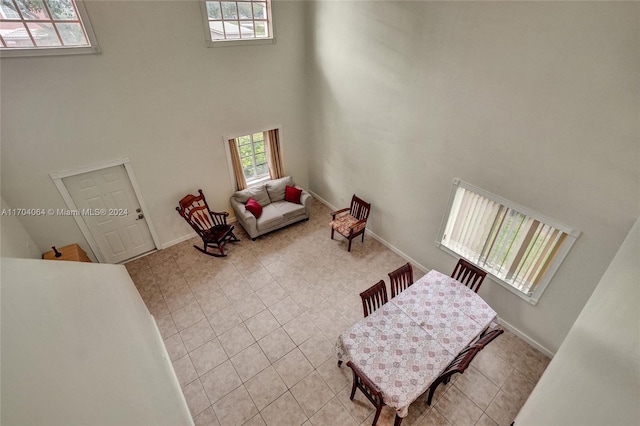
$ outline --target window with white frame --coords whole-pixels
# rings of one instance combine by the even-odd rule
[[[99,51],[95,37],[88,22],[88,18],[82,2],[74,0],[0,0],[0,55],[5,56],[19,56],[84,53],[94,53]]]
[[[265,140],[265,134],[261,132],[235,138],[240,158],[242,168],[245,179],[248,185],[265,178],[269,177],[269,171],[267,154]]]
[[[207,35],[207,40],[212,46],[217,42],[247,40],[273,40],[273,30],[271,8],[271,0],[265,0],[216,1],[206,0],[203,5],[203,13],[206,17]]]
[[[486,271],[494,280],[533,304],[537,303],[542,293],[580,233],[579,232],[517,204],[461,181],[455,179],[449,206],[437,245],[451,254],[463,257]]]

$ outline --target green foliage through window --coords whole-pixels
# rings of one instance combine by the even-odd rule
[[[89,47],[90,43],[82,22],[78,14],[77,7],[73,0],[0,0],[0,48],[4,50],[15,49],[24,49],[44,47]]]
[[[264,133],[254,133],[254,134],[243,136],[236,138],[236,144],[237,144],[244,175],[246,181],[250,182],[269,175],[268,166],[268,160],[266,150],[265,136]]]
[[[440,240],[440,246],[464,258],[485,270],[496,280],[530,300],[536,301],[548,283],[571,246],[575,241],[579,232],[530,210],[463,182],[455,180],[450,207]]]

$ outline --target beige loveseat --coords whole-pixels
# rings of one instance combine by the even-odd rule
[[[230,202],[237,220],[254,241],[256,237],[302,220],[308,220],[310,216],[312,199],[311,195],[294,183],[292,177],[288,176],[283,178],[269,181],[263,184],[235,192],[231,197]],[[285,200],[285,191],[287,185],[302,190],[299,204],[290,202]],[[256,200],[262,207],[262,212],[258,219],[246,209],[245,204],[250,198]]]

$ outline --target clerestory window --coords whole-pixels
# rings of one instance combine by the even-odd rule
[[[206,0],[203,4],[203,14],[205,19],[207,43],[211,46],[216,45],[223,45],[225,41],[234,42],[228,44],[236,44],[240,41],[254,41],[261,40],[270,42],[274,41],[271,7],[271,0],[214,1]]]
[[[83,3],[78,0],[0,0],[0,57],[19,56],[57,55],[64,54],[93,53],[99,52],[99,48],[89,22]]]

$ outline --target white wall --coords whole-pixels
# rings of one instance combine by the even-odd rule
[[[517,426],[553,424],[572,425],[635,425],[640,424],[640,336],[640,267],[638,260],[640,256],[640,220],[637,220],[553,359],[515,420]]]
[[[202,187],[212,208],[219,210],[230,209],[229,200],[232,190],[222,136],[280,125],[286,171],[301,185],[307,186],[306,128],[303,123],[303,5],[293,2],[276,2],[274,8],[276,44],[206,48],[200,6],[197,1],[90,1],[86,6],[103,54],[93,55],[1,59],[0,65],[2,137],[1,156],[2,195],[11,206],[26,208],[67,208],[48,174],[129,157],[149,210],[146,214],[153,222],[163,246],[193,231],[174,211],[180,198]],[[22,222],[42,251],[53,245],[62,246],[76,242],[89,248],[72,217],[25,218]]]
[[[227,208],[231,187],[221,136],[280,123],[287,171],[300,183],[338,207],[346,205],[354,192],[373,203],[370,229],[426,267],[449,271],[456,260],[433,246],[455,176],[584,231],[537,306],[531,306],[492,282],[482,286],[481,294],[507,322],[551,352],[556,351],[640,211],[638,189],[640,69],[637,3],[581,2],[275,2],[277,44],[205,49],[199,5],[194,1],[89,1],[86,5],[104,53],[90,56],[6,59],[0,60],[1,158],[2,196],[12,207],[65,207],[48,173],[129,156],[162,244],[168,244],[191,231],[173,210],[179,198],[201,186],[216,209]],[[76,242],[88,247],[72,218],[25,218],[22,222],[41,250]]]
[[[3,214],[0,218],[0,256],[12,258],[40,258],[41,254],[36,244],[21,224],[18,216],[6,214],[3,213],[13,211],[4,198],[0,198],[1,202],[1,207]]]
[[[159,331],[124,266],[61,261],[2,258],[1,280],[2,284],[2,367],[1,371],[2,425],[192,425],[191,416]]]
[[[310,189],[335,206],[347,206],[353,192],[373,204],[369,229],[423,265],[443,271],[451,271],[457,260],[433,246],[445,211],[453,178],[457,177],[584,231],[537,306],[530,305],[493,282],[485,283],[479,292],[503,319],[552,353],[558,348],[640,211],[639,182],[640,51],[637,3],[579,2],[380,2],[313,2],[308,10],[307,72],[310,76]]]

